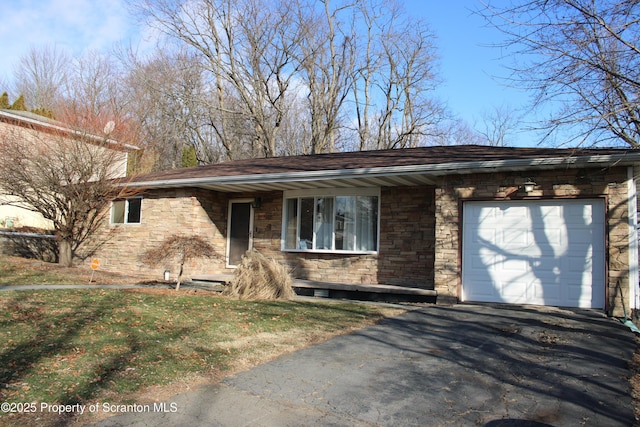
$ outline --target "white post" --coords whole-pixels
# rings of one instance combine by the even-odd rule
[[[636,180],[634,174],[634,167],[630,166],[627,170],[628,207],[629,229],[629,306],[632,310],[640,308],[639,273],[638,268],[638,223],[637,200]]]

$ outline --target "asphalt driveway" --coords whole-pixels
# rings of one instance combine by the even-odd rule
[[[412,311],[398,317],[384,320],[381,324],[296,352],[227,379],[223,383],[176,396],[165,403],[166,413],[149,406],[149,412],[118,415],[103,421],[97,426],[298,426],[302,425],[351,426],[631,426],[634,421],[630,392],[628,364],[635,348],[634,335],[618,322],[596,311],[479,305],[458,305],[452,307],[432,306]]]

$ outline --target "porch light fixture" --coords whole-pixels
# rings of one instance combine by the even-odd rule
[[[255,209],[257,209],[261,207],[262,201],[261,197],[255,197],[252,203],[252,207]]]
[[[526,178],[524,183],[522,185],[522,189],[523,187],[525,193],[530,193],[533,191],[534,191],[536,184],[537,186],[536,182],[534,182],[532,178]]]

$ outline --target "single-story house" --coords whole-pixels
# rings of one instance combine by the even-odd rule
[[[199,259],[184,267],[187,275],[218,274],[233,271],[247,249],[253,248],[291,267],[294,277],[320,282],[362,285],[393,285],[404,288],[432,290],[439,302],[492,302],[594,308],[618,315],[639,305],[636,183],[640,162],[640,151],[628,149],[570,149],[497,147],[465,145],[311,155],[244,160],[154,173],[137,177],[129,184],[145,189],[139,197],[114,202],[112,215],[99,234],[102,243],[95,253],[103,268],[123,272],[147,272],[160,276],[173,266],[147,266],[139,255],[173,233],[206,237],[222,256],[218,259]]]

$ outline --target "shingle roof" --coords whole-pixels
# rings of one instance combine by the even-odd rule
[[[222,189],[218,185],[239,185],[241,179],[245,185],[242,190],[251,190],[250,183],[277,183],[299,181],[357,178],[361,180],[375,176],[410,175],[416,180],[413,184],[429,183],[432,176],[455,170],[459,173],[469,173],[481,166],[495,168],[519,165],[533,167],[543,164],[548,168],[553,164],[569,164],[578,159],[597,159],[626,156],[635,161],[640,160],[640,150],[607,148],[573,149],[496,147],[473,145],[438,146],[391,150],[331,153],[325,154],[240,160],[196,167],[164,171],[138,176],[133,181],[150,186],[186,186],[190,184],[203,187]],[[370,180],[368,185],[385,185]],[[241,191],[240,186],[233,191]],[[280,186],[284,189],[294,187]]]

